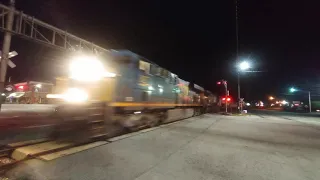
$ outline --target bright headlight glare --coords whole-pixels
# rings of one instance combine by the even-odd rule
[[[79,57],[75,57],[70,65],[70,76],[73,80],[74,79],[82,81],[96,81],[101,79],[104,75],[105,71],[103,65],[96,57],[86,56],[83,56]]]
[[[105,71],[103,76],[106,77],[116,77],[116,74],[114,73],[109,72]]]
[[[83,102],[87,100],[88,100],[88,94],[83,90],[76,88],[71,88],[64,94],[63,98],[68,102]]]

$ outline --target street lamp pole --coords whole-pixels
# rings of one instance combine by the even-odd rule
[[[240,84],[240,73],[242,72],[246,72],[246,69],[247,71],[250,67],[250,64],[248,62],[244,61],[238,64],[238,66],[237,83],[238,81],[238,107],[241,114],[242,110],[242,104],[241,106],[240,101],[242,101],[241,99],[241,95],[240,91],[241,93]]]
[[[240,92],[240,72],[238,72],[237,77],[238,91],[238,102],[240,102],[241,95]],[[241,110],[239,105],[239,107],[240,112]]]
[[[236,36],[236,55],[237,63],[241,62],[240,61],[239,56],[239,34],[238,17],[238,0],[235,0],[235,14]],[[237,76],[238,92],[238,107],[240,114],[242,111],[242,106],[240,104],[240,97],[241,99],[240,92],[240,72],[239,70]]]
[[[308,95],[309,103],[309,111],[311,114],[311,98],[310,91],[308,91]]]

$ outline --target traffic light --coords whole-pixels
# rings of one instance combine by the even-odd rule
[[[217,85],[221,85],[221,81],[219,81],[218,80]]]

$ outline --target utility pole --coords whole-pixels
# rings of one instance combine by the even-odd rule
[[[241,113],[242,111],[240,107],[240,101],[241,97],[240,88],[240,73],[238,70],[237,75],[237,82],[238,86],[237,84],[238,90],[238,103],[239,105],[238,106]]]
[[[7,18],[4,36],[3,43],[1,60],[0,69],[0,92],[2,93],[4,92],[4,88],[6,77],[7,68],[8,64],[8,57],[10,49],[11,42],[11,38],[12,34],[11,35],[13,25],[14,17],[15,4],[15,0],[10,0],[10,9],[8,13]],[[0,109],[1,111],[1,106],[3,102],[3,99],[1,99],[0,105]]]
[[[236,33],[236,61],[239,62],[240,62],[239,55],[239,33],[238,16],[238,0],[235,0],[235,23],[236,29],[235,27]],[[238,108],[240,113],[242,113],[242,106],[240,106],[240,100],[241,96],[240,91],[240,71],[238,71],[237,74],[237,83],[238,87],[237,85],[238,93]]]
[[[308,91],[308,95],[309,105],[309,112],[311,113],[312,112],[311,107],[311,98],[310,91]]]

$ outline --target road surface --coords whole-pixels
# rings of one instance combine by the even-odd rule
[[[22,163],[7,173],[10,180],[19,177],[32,179],[69,180],[98,180],[102,179],[119,180],[160,180],[164,179],[169,180],[173,179],[190,180],[305,180],[320,180],[320,132],[317,124],[303,123],[294,119],[287,119],[280,116],[263,116],[259,115],[241,116],[226,116],[206,114],[198,117],[191,118],[158,128],[146,130],[119,138],[113,138],[113,142],[85,151],[49,161],[35,159]]]
[[[248,111],[252,112],[250,113],[265,115],[280,116],[303,117],[316,117],[320,118],[320,112],[314,112],[310,113],[306,112],[298,112],[284,111],[281,109],[252,109]]]
[[[262,118],[275,118],[275,117],[283,119],[292,120],[297,121],[303,123],[315,125],[317,126],[320,125],[320,113],[318,112],[307,113],[291,112],[275,110],[269,110],[263,109],[265,110],[251,110],[251,113],[253,113],[258,116]]]

